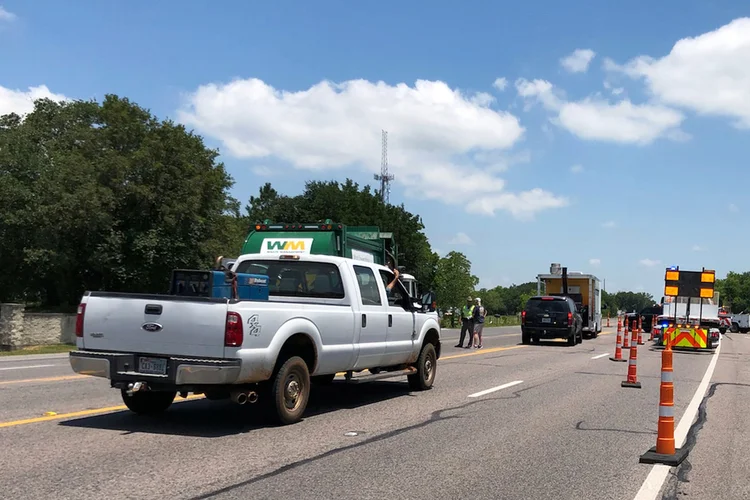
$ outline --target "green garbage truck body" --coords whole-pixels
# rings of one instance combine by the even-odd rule
[[[254,253],[280,255],[287,254],[314,254],[338,256],[385,265],[390,261],[398,268],[398,248],[391,232],[381,232],[377,226],[348,226],[327,220],[319,223],[275,223],[268,220],[255,224],[242,246],[242,254]],[[419,291],[416,277],[402,271],[400,280],[411,297],[418,297]]]
[[[268,221],[256,224],[247,237],[242,248],[242,254],[256,253],[277,255],[292,254],[314,254],[338,256],[385,265],[391,260],[398,267],[398,249],[391,233],[381,232],[376,226],[348,226],[327,221],[323,222],[303,224],[293,223],[272,223]]]

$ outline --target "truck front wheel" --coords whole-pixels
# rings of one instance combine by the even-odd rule
[[[417,373],[407,376],[410,389],[417,391],[422,391],[430,389],[434,382],[436,372],[437,358],[435,348],[432,343],[426,343],[423,347],[416,364]]]
[[[153,415],[162,413],[170,407],[176,396],[176,391],[139,391],[129,395],[124,387],[121,391],[122,398],[126,406],[135,413],[145,415]]]
[[[270,394],[276,419],[282,426],[298,422],[302,418],[309,400],[311,381],[307,365],[301,357],[293,356],[286,360],[278,371],[272,383]]]

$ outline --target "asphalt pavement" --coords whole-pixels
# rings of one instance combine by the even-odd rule
[[[640,464],[637,458],[656,443],[661,355],[647,344],[638,349],[638,376],[643,389],[621,388],[628,364],[609,361],[615,341],[611,328],[598,338],[573,347],[558,342],[531,346],[521,345],[519,327],[485,329],[484,350],[455,348],[459,331],[443,330],[443,352],[433,390],[412,393],[403,379],[352,386],[340,380],[314,391],[305,420],[285,428],[267,424],[253,405],[240,406],[198,398],[180,399],[160,418],[139,417],[125,410],[118,393],[105,380],[78,376],[71,371],[66,355],[0,357],[0,469],[3,479],[3,498],[180,498],[300,498],[561,499],[750,498],[746,454],[750,439],[743,418],[750,399],[750,370],[745,359],[750,352],[750,335],[725,334],[716,364],[712,353],[675,353],[675,418],[691,453],[678,469]],[[697,409],[698,417],[692,428],[693,416],[681,422],[684,413]],[[704,380],[714,364],[712,379]]]

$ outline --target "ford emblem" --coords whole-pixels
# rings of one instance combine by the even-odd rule
[[[149,332],[157,332],[161,330],[163,328],[161,324],[155,323],[144,323],[141,328],[146,331]]]

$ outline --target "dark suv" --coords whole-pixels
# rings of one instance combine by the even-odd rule
[[[582,326],[583,320],[576,307],[575,303],[570,297],[552,296],[534,296],[528,300],[522,312],[521,323],[523,344],[537,343],[542,339],[553,339],[566,338],[570,346],[583,342]]]

